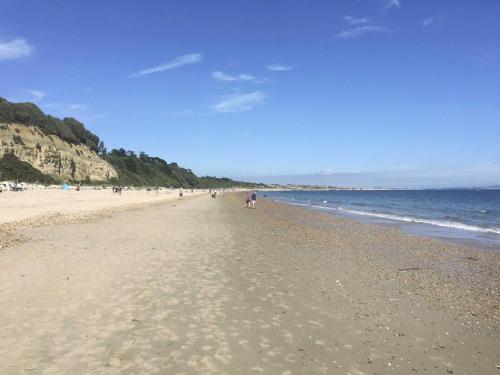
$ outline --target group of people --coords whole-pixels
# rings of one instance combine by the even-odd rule
[[[16,192],[23,191],[27,188],[25,184],[23,183],[9,182],[5,181],[7,182],[0,183],[0,193],[4,191],[12,191]]]
[[[252,194],[246,197],[246,208],[251,208],[255,209],[256,207],[257,196],[256,192],[253,192]]]
[[[247,208],[251,208],[255,209],[256,208],[257,194],[255,191],[251,194],[246,197],[246,202],[245,207]],[[210,189],[209,193],[213,199],[217,197],[217,190],[214,190]],[[179,199],[182,200],[184,195],[184,191],[182,187],[180,187],[179,192]],[[190,191],[193,192],[193,190]]]

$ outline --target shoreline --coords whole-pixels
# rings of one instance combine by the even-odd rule
[[[270,200],[264,198],[266,205],[273,210],[281,211],[280,217],[284,216],[284,211],[290,221],[313,227],[319,227],[323,230],[325,235],[333,231],[340,235],[356,231],[356,237],[363,242],[359,247],[363,249],[363,257],[376,257],[384,259],[382,267],[389,267],[396,272],[436,270],[433,283],[437,285],[440,281],[457,289],[467,290],[469,294],[482,295],[486,297],[484,304],[480,309],[488,310],[483,314],[493,321],[500,322],[500,271],[497,267],[500,263],[500,252],[495,251],[487,252],[480,248],[468,246],[464,243],[455,243],[428,236],[418,235],[410,235],[399,229],[399,225],[387,225],[370,222],[364,222],[332,213]],[[479,307],[478,301],[473,298],[468,301],[468,305]],[[491,293],[484,294],[484,288],[488,289]],[[378,253],[370,254],[371,248]],[[470,284],[472,279],[476,280],[474,284]],[[490,300],[491,295],[496,296]],[[333,238],[332,233],[328,237]]]
[[[447,228],[448,232],[457,232],[454,236],[442,234],[447,230],[440,227],[425,223],[409,222],[403,222],[399,221],[373,217],[370,218],[366,216],[346,213],[339,211],[334,212],[312,207],[302,206],[306,209],[318,212],[323,212],[334,216],[340,218],[370,225],[374,225],[389,229],[397,229],[403,234],[412,237],[420,237],[439,241],[445,244],[460,246],[470,247],[478,250],[490,252],[500,252],[500,244],[493,242],[465,236],[466,233],[458,229]],[[289,205],[294,205],[293,203],[274,201],[272,202]],[[462,233],[463,237],[458,236]],[[436,234],[430,234],[434,231]],[[441,229],[441,235],[439,233]]]
[[[0,305],[4,331],[0,340],[1,372],[8,374],[25,371],[61,373],[146,372],[222,374],[249,373],[295,374],[300,373],[419,373],[496,374],[500,365],[499,304],[500,256],[424,238],[410,237],[396,230],[337,217],[328,214],[259,199],[255,210],[243,208],[245,193],[229,193],[212,200],[207,194],[180,201],[167,201],[111,211],[90,221],[20,229],[23,241],[0,252]]]
[[[357,222],[378,225],[388,228],[396,228],[407,235],[412,236],[429,238],[441,241],[450,244],[461,245],[492,252],[500,252],[500,227],[497,225],[491,228],[491,223],[487,226],[483,227],[479,224],[472,224],[465,219],[461,220],[457,218],[453,220],[447,220],[417,213],[413,214],[404,212],[379,211],[367,209],[363,211],[359,209],[350,207],[348,202],[343,202],[348,206],[345,208],[343,203],[336,202],[342,206],[323,205],[320,203],[308,203],[300,200],[296,202],[279,199],[270,195],[262,198],[275,202],[300,207],[318,212],[328,213],[337,217],[349,219]],[[272,195],[280,192],[268,192]]]

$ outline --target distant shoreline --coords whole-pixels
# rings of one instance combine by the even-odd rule
[[[438,188],[434,187],[424,188],[377,188],[375,187],[371,188],[349,187],[318,187],[310,186],[312,187],[302,186],[288,186],[270,185],[274,187],[267,190],[277,191],[344,191],[411,191],[434,190],[500,190],[500,187],[446,187]],[[258,190],[266,190],[262,188]]]

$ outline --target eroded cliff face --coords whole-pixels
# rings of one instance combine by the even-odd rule
[[[65,142],[55,135],[46,136],[37,128],[14,124],[0,124],[0,159],[5,153],[12,152],[19,159],[28,163],[45,174],[50,175],[59,180],[68,180],[81,181],[88,178],[93,181],[105,181],[117,176],[116,170],[93,151],[83,145],[75,145]]]

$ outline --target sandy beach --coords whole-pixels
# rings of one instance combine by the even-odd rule
[[[155,202],[178,199],[179,189],[163,189],[158,191],[134,190],[127,190],[120,194],[113,194],[111,188],[106,189],[96,190],[92,189],[79,191],[74,190],[64,191],[60,189],[34,190],[28,190],[21,192],[8,192],[0,193],[0,224],[28,219],[46,215],[58,215],[79,214],[99,210]],[[184,190],[184,196],[205,194],[205,190],[195,190],[192,194],[190,190]]]
[[[136,190],[127,190],[120,194],[113,194],[111,188],[97,190],[91,189],[63,191],[59,189],[36,189],[19,192],[6,192],[0,193],[0,250],[5,247],[10,246],[20,240],[18,234],[20,229],[48,225],[94,220],[98,217],[102,217],[118,211],[140,206],[175,200],[179,198],[179,189],[163,189],[158,191]],[[194,196],[206,194],[206,190],[183,190],[184,197]]]
[[[3,247],[0,251],[0,359],[0,374],[354,374],[499,374],[500,366],[499,304],[500,254],[406,235],[394,229],[350,221],[330,215],[259,199],[257,209],[245,209],[242,193],[226,193],[216,199],[200,193],[179,201],[176,194],[157,198],[153,194],[113,196],[81,195],[69,205],[63,200],[54,208],[52,191],[0,194]],[[118,204],[112,198],[127,200],[128,204]],[[40,195],[33,199],[25,193]]]

